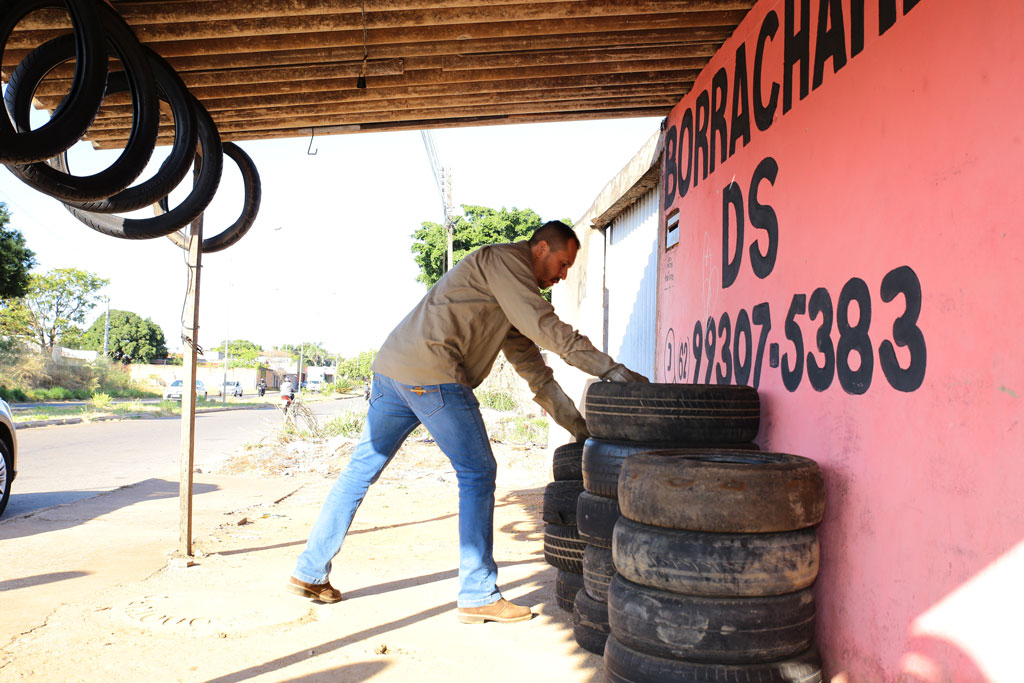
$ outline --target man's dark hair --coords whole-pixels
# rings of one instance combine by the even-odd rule
[[[581,246],[579,239],[571,227],[560,221],[549,221],[541,226],[534,232],[530,238],[529,243],[531,247],[535,246],[542,241],[546,241],[552,251],[559,251],[566,248],[570,239],[575,243],[578,250]]]

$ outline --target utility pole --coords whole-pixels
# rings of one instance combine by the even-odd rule
[[[301,394],[301,378],[302,370],[304,359],[304,343],[300,343],[300,348],[299,361],[296,376],[296,392]]]
[[[108,295],[106,298],[106,315],[104,336],[103,349],[104,358],[108,356],[108,345],[110,321],[109,322],[110,312],[109,305],[110,299]]]
[[[228,339],[225,337],[224,346],[224,354],[223,375],[221,391],[222,400],[222,404],[226,404],[226,388],[228,364]]]
[[[182,412],[181,451],[179,481],[179,505],[180,513],[179,536],[179,553],[185,557],[192,557],[192,498],[195,434],[196,374],[198,350],[199,304],[203,219],[203,213],[190,226],[188,244],[189,287],[186,296],[186,308],[183,321],[185,327],[183,331],[184,351],[184,385],[182,391]]]
[[[421,130],[421,135],[436,183],[441,196],[447,247],[446,272],[454,266],[453,245],[454,222],[453,217],[451,169],[442,167],[434,145],[432,134],[428,131]]]

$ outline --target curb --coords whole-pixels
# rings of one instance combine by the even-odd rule
[[[57,418],[14,423],[16,430],[53,426],[79,424],[87,421],[80,417],[71,417],[67,418]],[[87,422],[115,421],[142,419],[165,419],[169,417],[181,417],[179,416],[158,416],[147,413],[135,413],[135,414],[100,416],[91,419]],[[263,405],[256,406],[221,407],[200,409],[195,412],[201,414],[239,410],[264,410],[268,408]]]

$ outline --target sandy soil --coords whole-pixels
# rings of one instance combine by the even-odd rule
[[[347,439],[321,445],[271,438],[242,450],[215,471],[196,474],[197,486],[239,487],[287,481],[282,498],[220,512],[221,523],[196,529],[193,566],[173,561],[140,581],[128,581],[55,608],[43,624],[20,635],[0,650],[0,679],[63,681],[471,681],[603,681],[601,658],[579,649],[572,635],[571,617],[556,606],[554,596],[555,570],[543,561],[541,510],[544,486],[550,479],[550,457],[544,449],[494,444],[499,471],[495,524],[500,586],[507,598],[534,607],[535,619],[519,624],[462,625],[455,618],[457,550],[457,494],[454,471],[432,441],[411,438],[367,496],[332,573],[332,582],[345,596],[337,605],[314,604],[282,590],[322,501],[352,447]]]

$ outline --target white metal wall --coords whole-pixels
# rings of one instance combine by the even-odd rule
[[[656,304],[659,186],[647,193],[617,217],[606,230],[605,292],[607,317],[605,350],[618,361],[650,378],[654,378],[656,319]]]

